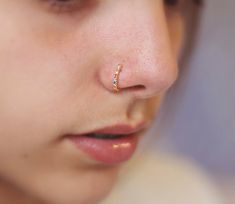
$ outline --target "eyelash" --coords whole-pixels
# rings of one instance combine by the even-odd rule
[[[50,9],[54,12],[59,13],[76,11],[80,9],[91,0],[40,0],[42,1],[49,5],[49,9]],[[165,5],[171,7],[178,7],[182,0],[163,0]]]
[[[45,2],[45,3],[49,3],[50,8],[54,10],[54,11],[61,12],[71,11],[76,10],[83,6],[88,0],[41,0]],[[164,0],[164,4],[168,6],[176,6],[181,3],[179,2],[182,0]]]
[[[79,10],[86,2],[87,4],[87,0],[41,0],[50,7],[48,8],[50,9],[54,12],[61,13],[66,12],[70,12]]]

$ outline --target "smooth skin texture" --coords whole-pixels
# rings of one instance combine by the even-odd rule
[[[92,161],[88,156],[80,152],[63,136],[70,133],[81,133],[120,123],[135,125],[142,121],[148,122],[152,120],[166,91],[176,80],[178,71],[177,60],[182,42],[184,22],[179,5],[173,6],[166,5],[162,0],[90,0],[86,1],[32,0],[0,0],[0,23],[1,27],[0,44],[0,185],[0,203],[29,204],[43,203],[48,204],[95,204],[107,195],[114,183],[120,165],[109,166]],[[119,94],[115,94],[112,89],[112,79],[116,66],[121,63],[124,67],[120,75],[119,85],[122,90]]]

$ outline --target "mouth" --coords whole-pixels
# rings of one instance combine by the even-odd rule
[[[118,139],[124,137],[128,136],[127,135],[115,134],[104,134],[93,133],[86,135],[86,136],[90,138],[103,139],[114,139],[112,140]]]
[[[138,144],[139,139],[139,135],[142,133],[145,128],[145,124],[141,123],[141,125],[136,126],[134,128],[128,125],[118,125],[106,127],[96,131],[83,134],[73,134],[65,136],[73,143],[77,150],[81,151],[91,159],[100,163],[109,164],[114,165],[122,163],[130,159],[134,153]]]

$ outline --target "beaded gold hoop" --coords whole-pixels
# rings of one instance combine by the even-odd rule
[[[120,73],[122,70],[123,66],[120,64],[118,64],[117,67],[117,69],[114,75],[113,82],[113,89],[115,92],[119,92],[120,91],[119,86],[119,77]]]

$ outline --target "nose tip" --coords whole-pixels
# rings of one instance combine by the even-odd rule
[[[177,63],[170,59],[165,63],[163,62],[167,60],[159,59],[159,63],[153,63],[145,64],[138,62],[131,62],[131,60],[127,60],[121,63],[116,63],[112,65],[106,65],[109,67],[103,67],[106,71],[105,75],[104,72],[100,77],[104,87],[111,92],[116,92],[118,87],[120,93],[125,93],[135,97],[136,98],[140,98],[142,99],[152,97],[165,92],[174,83],[177,78],[178,74],[178,68]],[[121,68],[119,71],[119,66]]]
[[[101,73],[100,78],[101,82],[105,88],[111,92],[115,92],[119,91],[121,93],[127,93],[132,96],[142,99],[152,97],[163,93],[168,90],[169,86],[170,88],[176,80],[178,76],[178,66],[176,60],[171,59],[167,60],[158,58],[159,61],[154,63],[153,62],[146,64],[138,62],[132,63],[128,60],[122,63],[116,63],[107,67],[102,67],[103,71]],[[120,71],[118,68],[121,66]]]
[[[127,92],[138,98],[148,98],[162,93],[169,89],[176,80],[178,75],[178,71],[177,64],[169,63],[165,63],[163,64],[159,62],[157,65],[148,65],[150,66],[145,65],[141,66],[137,65],[123,65],[122,72],[120,72],[118,86],[121,92]]]

